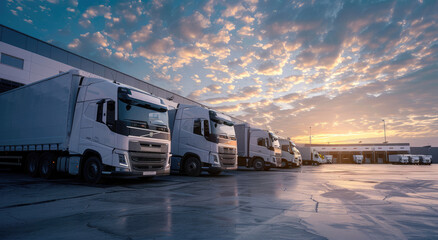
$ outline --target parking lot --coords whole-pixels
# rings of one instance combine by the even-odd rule
[[[2,169],[0,173],[0,239],[189,239],[403,239],[430,239],[438,236],[438,166],[362,165],[322,165],[318,166],[307,166],[297,169],[273,169],[267,172],[257,172],[250,170],[241,170],[217,176],[204,175],[197,178],[182,176],[168,176],[151,179],[109,179],[102,185],[88,186],[79,180],[66,177],[50,180],[29,177],[25,174]]]

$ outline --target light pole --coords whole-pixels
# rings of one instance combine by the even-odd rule
[[[310,147],[312,143],[311,140],[312,140],[311,137],[311,127],[309,127],[309,137]]]
[[[386,124],[384,119],[382,119],[382,120],[384,124],[384,143],[387,143],[386,136]]]
[[[312,163],[312,165],[314,165],[313,162],[313,154],[311,146],[311,125],[309,128],[309,138],[310,146],[309,150],[310,152],[310,156],[311,158],[310,159]]]

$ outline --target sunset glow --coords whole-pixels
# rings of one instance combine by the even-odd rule
[[[0,3],[0,22],[5,25],[158,86],[207,105],[259,127],[270,129],[299,143],[309,143],[309,127],[312,127],[312,143],[335,143],[384,142],[382,118],[386,121],[388,142],[408,142],[413,146],[438,145],[438,1],[260,1],[256,0],[224,1],[79,1],[75,0],[19,1],[8,0]]]

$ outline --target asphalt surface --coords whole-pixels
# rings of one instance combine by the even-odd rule
[[[216,177],[206,175],[196,178],[184,176],[168,176],[151,179],[108,179],[104,185],[88,186],[76,178],[66,177],[50,180],[29,177],[25,174],[4,169],[0,170],[0,239],[191,239],[405,239],[438,239],[438,165],[425,166],[373,165],[323,165],[319,166],[306,166],[299,169],[276,169],[266,172],[257,172],[250,170],[232,171]]]

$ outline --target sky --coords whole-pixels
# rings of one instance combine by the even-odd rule
[[[117,1],[5,0],[0,2],[0,23],[153,84],[202,103],[261,128],[273,130],[283,137],[291,137],[296,143],[308,143],[311,126],[312,143],[380,143],[384,141],[384,118],[386,126],[387,141],[391,143],[408,142],[411,146],[438,145],[438,1],[416,0],[396,1],[267,1],[259,0],[159,1]]]

